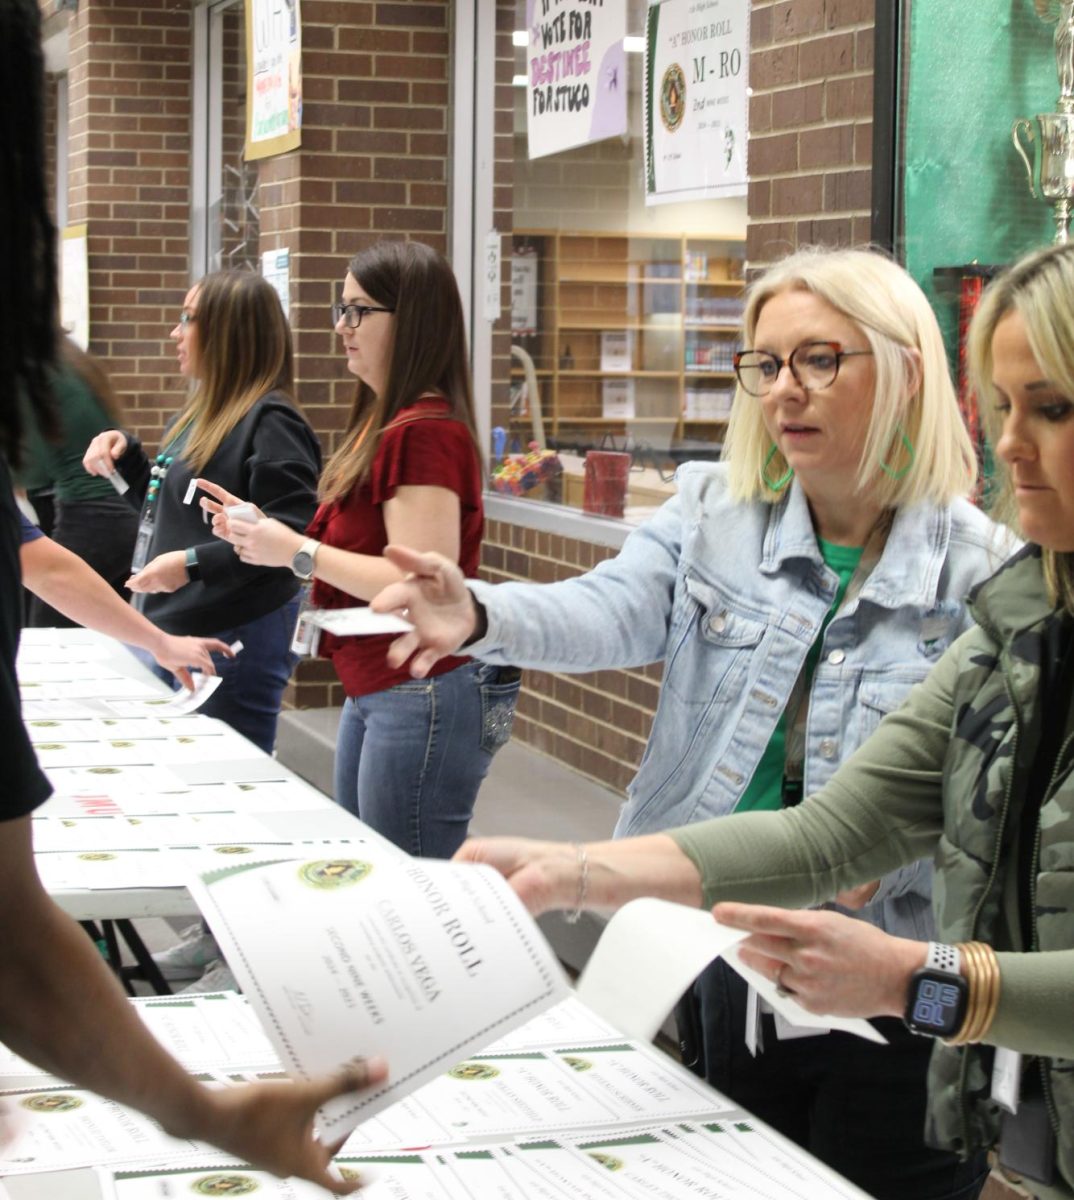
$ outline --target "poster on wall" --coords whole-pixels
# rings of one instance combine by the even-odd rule
[[[514,250],[511,262],[511,330],[514,337],[535,335],[538,330],[538,280],[539,262],[536,249],[532,247],[519,247]]]
[[[529,158],[533,159],[628,132],[625,39],[626,30],[626,0],[608,0],[602,4],[588,0],[526,0],[528,38],[526,99]]]
[[[262,252],[262,276],[271,284],[278,294],[285,317],[289,319],[290,263],[289,248],[285,247]]]
[[[247,66],[247,88],[245,157],[247,161],[268,157],[294,149],[301,144],[302,102],[301,37],[300,0],[245,0]]]
[[[646,203],[655,204],[746,195],[747,187],[747,97],[750,0],[650,0],[646,26],[644,107],[645,123]]]
[[[67,226],[62,232],[60,260],[60,314],[61,324],[78,346],[84,350],[88,349],[90,332],[88,264],[88,233],[86,224]]]

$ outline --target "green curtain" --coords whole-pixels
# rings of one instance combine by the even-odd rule
[[[953,360],[956,352],[958,289],[935,284],[933,269],[969,263],[1004,264],[1028,249],[1050,242],[1054,233],[1051,206],[1030,196],[1025,169],[1011,143],[1010,130],[1014,118],[1054,111],[1059,90],[1052,42],[1053,26],[1044,24],[1035,16],[1033,0],[912,0],[904,114],[903,258],[909,270],[934,302]]]

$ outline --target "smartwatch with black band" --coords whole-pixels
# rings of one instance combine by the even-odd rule
[[[196,581],[201,579],[200,568],[197,558],[196,547],[188,547],[185,552],[185,565],[187,572],[189,581]]]
[[[946,1039],[956,1035],[965,1020],[969,991],[968,981],[961,973],[961,952],[957,947],[930,942],[925,965],[912,976],[903,1020],[908,1029],[915,1034]]]

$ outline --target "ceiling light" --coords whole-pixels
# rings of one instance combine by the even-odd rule
[[[639,36],[626,36],[623,41],[625,51],[629,53],[644,53],[645,39]],[[527,30],[513,30],[512,39],[513,46],[521,48],[529,48],[529,35]]]

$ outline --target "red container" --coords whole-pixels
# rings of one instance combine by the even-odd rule
[[[588,450],[585,459],[583,509],[587,513],[623,518],[628,484],[628,476],[632,458],[629,453],[599,450]]]

